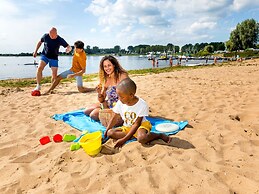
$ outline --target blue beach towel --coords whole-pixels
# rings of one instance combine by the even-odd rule
[[[83,131],[87,130],[89,133],[97,131],[102,131],[103,135],[106,129],[101,123],[96,121],[85,115],[82,109],[78,110],[65,113],[61,114],[56,114],[52,116],[53,119],[58,120],[62,120],[66,123],[70,125],[72,127],[78,130],[83,132]],[[163,132],[164,134],[168,135],[172,135],[177,133],[182,130],[187,126],[188,122],[189,121],[184,121],[176,122],[160,118],[151,117],[147,117],[147,119],[151,122],[152,126],[151,132],[157,133],[161,133],[161,132],[156,130],[156,125],[163,123],[171,123],[175,124],[179,126],[179,129],[174,131],[168,132]]]

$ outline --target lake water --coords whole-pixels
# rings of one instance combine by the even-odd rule
[[[12,79],[21,78],[34,78],[36,75],[37,66],[33,65],[23,65],[29,63],[33,63],[34,59],[33,57],[6,57],[0,56],[0,80]],[[119,61],[123,68],[127,70],[141,69],[152,68],[152,62],[145,57],[133,56],[120,56],[116,57]],[[86,72],[87,74],[94,73],[98,73],[100,59],[104,56],[88,56],[87,61],[87,67]],[[70,68],[72,60],[72,56],[59,56],[59,65],[58,74]],[[188,60],[188,62],[182,59],[182,65],[193,66],[201,63],[205,63],[205,60]],[[169,60],[159,60],[159,67],[169,67]],[[51,76],[51,72],[50,67],[46,66],[43,72],[43,76]],[[209,60],[208,63],[209,64],[213,63],[213,60]],[[37,63],[39,60],[39,56],[36,59]],[[176,62],[176,60],[173,60],[174,65]],[[217,61],[220,62],[222,61]]]

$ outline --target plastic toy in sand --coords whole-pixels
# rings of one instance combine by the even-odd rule
[[[91,156],[96,156],[101,151],[102,147],[102,133],[101,131],[97,131],[95,132],[89,133],[83,136],[79,141],[80,146],[81,146],[86,153]]]
[[[155,127],[157,131],[164,132],[169,132],[176,131],[180,128],[179,127],[177,124],[171,123],[160,123],[162,124],[157,124]]]
[[[34,96],[41,96],[41,94],[39,90],[33,90],[32,92],[31,90],[31,95]]]
[[[52,141],[50,140],[49,136],[45,136],[43,137],[39,140],[42,146],[43,145],[44,145]]]
[[[81,147],[79,143],[75,143],[70,146],[70,150],[73,151],[80,149],[80,147]]]
[[[63,138],[62,135],[58,134],[57,134],[53,136],[53,141],[57,143],[58,142],[62,142]]]
[[[76,135],[70,134],[65,134],[63,138],[63,141],[67,142],[71,142],[75,140],[76,139]]]

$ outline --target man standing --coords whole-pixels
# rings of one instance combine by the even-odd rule
[[[66,53],[69,53],[72,49],[68,43],[61,37],[57,34],[57,29],[53,27],[52,27],[49,32],[49,33],[44,34],[38,43],[37,42],[36,48],[33,54],[34,58],[35,57],[37,56],[37,52],[41,45],[44,43],[44,47],[40,58],[40,62],[38,67],[37,70],[36,77],[37,85],[35,89],[33,90],[39,90],[41,89],[40,84],[42,77],[42,72],[47,64],[48,64],[52,71],[52,83],[57,79],[58,65],[58,55],[60,46],[62,46],[66,49]]]

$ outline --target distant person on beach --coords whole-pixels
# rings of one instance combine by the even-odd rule
[[[96,89],[97,90],[98,98],[98,103],[92,105],[88,107],[84,110],[84,113],[89,116],[93,119],[95,120],[99,120],[99,111],[102,109],[112,108],[114,105],[118,100],[118,96],[116,92],[116,87],[119,82],[124,79],[128,77],[128,74],[126,70],[124,70],[116,58],[110,55],[109,56],[105,56],[101,59],[99,69],[99,80],[100,82]]]
[[[122,147],[124,143],[133,137],[137,138],[138,142],[145,144],[157,139],[162,139],[164,142],[169,143],[171,142],[172,138],[164,134],[159,134],[150,132],[152,127],[151,123],[145,118],[148,116],[149,108],[146,102],[141,98],[135,95],[137,88],[135,82],[128,78],[124,79],[118,84],[116,89],[119,99],[115,106],[113,107],[113,111],[115,114],[110,121],[105,132],[105,136],[107,136],[113,139],[117,140],[114,147]],[[124,122],[122,126],[114,128],[116,121],[121,117]]]
[[[174,58],[170,57],[169,62],[170,67],[174,66],[173,65],[173,59]]]
[[[151,59],[152,63],[152,67],[155,68],[155,61],[156,63],[155,57],[152,57]]]
[[[37,69],[36,77],[37,85],[35,89],[36,90],[40,90],[41,88],[40,84],[42,77],[42,72],[47,64],[48,64],[52,71],[52,83],[54,82],[57,77],[58,67],[58,55],[60,46],[62,46],[67,49],[66,50],[67,54],[68,53],[72,50],[69,44],[61,37],[57,34],[57,29],[53,27],[52,27],[49,32],[49,33],[44,34],[40,40],[37,44],[35,50],[32,57],[36,57],[37,55],[38,50],[42,44],[43,43],[44,43],[44,47],[42,53],[40,57],[40,61],[39,65]]]
[[[72,67],[68,70],[65,71],[58,75],[56,79],[55,79],[50,88],[45,94],[47,94],[51,93],[54,89],[60,82],[62,79],[69,78],[75,78],[77,82],[77,87],[79,92],[83,93],[95,90],[93,88],[89,88],[83,87],[83,82],[82,75],[85,73],[86,69],[86,58],[87,60],[86,54],[84,50],[84,43],[81,41],[76,41],[74,44],[74,52],[72,60]]]
[[[237,56],[237,60],[238,62],[242,62],[243,60],[238,54]]]
[[[217,62],[217,57],[214,57],[214,64],[218,63]]]
[[[180,66],[181,62],[181,58],[179,56],[177,59],[176,66]]]

